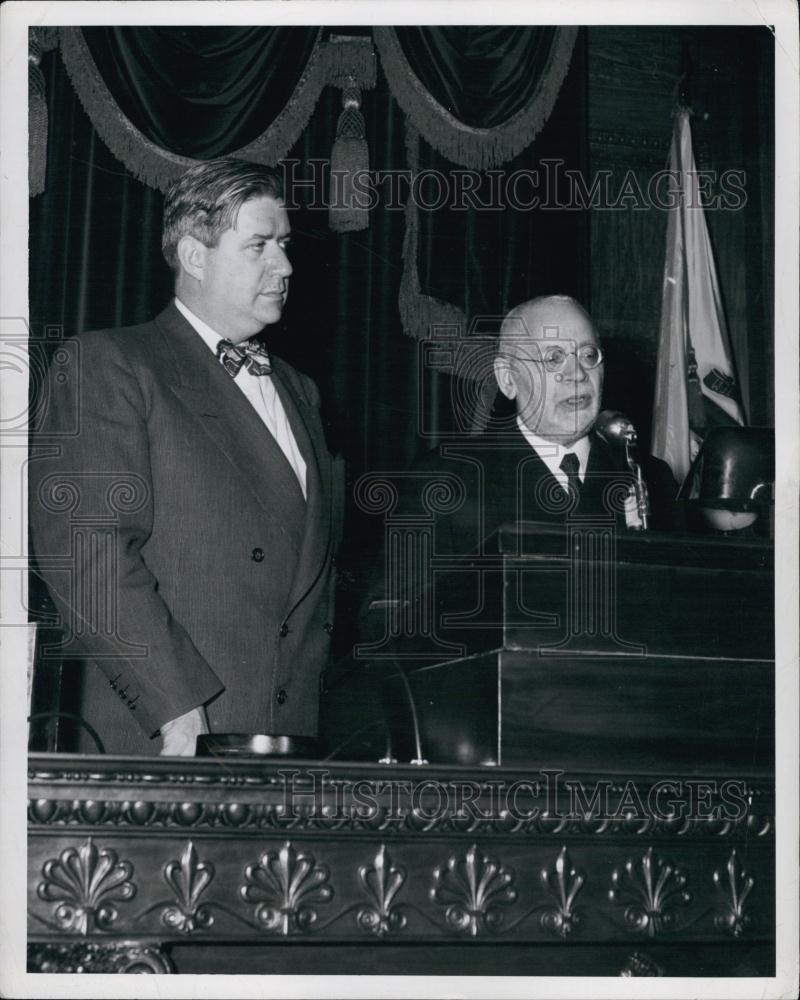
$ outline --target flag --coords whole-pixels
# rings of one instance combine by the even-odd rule
[[[693,152],[688,108],[680,108],[676,113],[670,160],[670,173],[675,186],[669,211],[653,417],[651,453],[669,463],[677,482],[682,483],[707,431],[718,425],[744,425],[744,415],[721,300],[715,264],[701,199]]]

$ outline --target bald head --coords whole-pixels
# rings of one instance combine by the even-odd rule
[[[561,330],[578,320],[593,328],[590,316],[579,302],[570,296],[560,295],[549,295],[536,297],[513,308],[504,319],[500,331],[498,351],[506,354],[519,346],[523,347],[529,339],[537,340],[560,339]]]
[[[504,320],[501,328],[494,372],[500,389],[510,399],[515,399],[519,417],[529,430],[547,440],[569,446],[589,432],[599,411],[603,380],[603,363],[596,364],[597,339],[591,319],[580,303],[568,296],[553,295],[535,298],[512,309]]]

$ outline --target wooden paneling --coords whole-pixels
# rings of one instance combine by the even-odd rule
[[[671,797],[685,804],[675,815],[632,816],[624,795],[654,800],[650,779],[610,780],[612,807],[577,806],[570,800],[576,786],[588,802],[603,774],[575,774],[569,793],[562,784],[547,793],[547,778],[533,770],[385,767],[349,764],[104,758],[39,755],[31,759],[29,793],[29,959],[31,971],[216,972],[338,971],[407,973],[710,975],[770,974],[774,951],[773,803],[769,784],[746,783],[742,810],[724,818],[720,785],[710,796],[714,817],[687,806],[686,788]],[[538,782],[537,798],[511,794]]]

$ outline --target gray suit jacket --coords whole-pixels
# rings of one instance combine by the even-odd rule
[[[49,655],[91,658],[103,673],[89,666],[81,675],[81,714],[102,736],[109,752],[156,753],[159,746],[150,739],[163,723],[206,702],[212,731],[259,732],[307,736],[316,734],[319,674],[326,664],[333,621],[334,558],[342,522],[343,469],[326,448],[315,384],[275,357],[273,378],[307,467],[307,503],[282,452],[246,398],[172,303],[153,322],[130,328],[92,332],[65,346],[72,385],[51,383],[34,441],[30,480],[30,515],[35,556],[64,623],[64,646]]]

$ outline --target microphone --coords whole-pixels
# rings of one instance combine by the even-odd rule
[[[599,437],[609,445],[636,445],[638,441],[637,433],[630,419],[620,412],[612,410],[604,410],[599,415],[595,423],[594,428]]]
[[[595,431],[604,442],[615,448],[623,447],[627,465],[634,477],[634,482],[631,488],[631,501],[634,505],[635,522],[630,524],[626,511],[626,524],[638,530],[646,530],[649,525],[650,506],[647,488],[640,465],[634,451],[638,444],[638,435],[630,419],[620,412],[612,410],[604,410],[599,415],[594,426]]]

